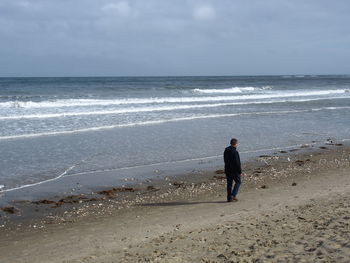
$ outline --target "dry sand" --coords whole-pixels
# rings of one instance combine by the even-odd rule
[[[156,262],[350,262],[350,151],[348,147],[332,149],[327,149],[319,153],[312,152],[297,156],[262,157],[257,161],[264,165],[249,169],[239,196],[239,202],[229,203],[225,202],[225,180],[212,180],[196,184],[185,184],[144,198],[129,204],[130,208],[102,216],[84,217],[71,223],[49,224],[41,226],[4,230],[0,233],[0,262]],[[69,218],[74,218],[72,213]]]

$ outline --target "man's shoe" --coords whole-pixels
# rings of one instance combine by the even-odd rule
[[[232,202],[234,200],[232,199],[227,199],[227,202]]]
[[[237,202],[239,200],[235,197],[233,197],[232,200],[233,201]]]

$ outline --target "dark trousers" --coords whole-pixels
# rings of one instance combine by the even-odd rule
[[[236,196],[238,192],[239,188],[241,184],[241,178],[239,174],[228,174],[230,175],[226,175],[227,183],[227,199],[230,200],[231,198]],[[235,184],[233,190],[232,189],[233,182],[234,180]]]

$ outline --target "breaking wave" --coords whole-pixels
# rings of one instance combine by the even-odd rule
[[[350,107],[326,107],[310,109],[291,110],[277,111],[253,112],[230,113],[226,114],[219,114],[199,115],[195,115],[187,117],[164,119],[147,121],[135,122],[128,123],[103,126],[94,127],[72,130],[47,132],[28,134],[17,135],[5,136],[0,137],[0,140],[16,139],[37,137],[54,135],[71,134],[86,132],[105,130],[117,128],[121,128],[139,126],[152,125],[156,125],[171,122],[176,122],[193,120],[204,119],[208,119],[228,117],[233,117],[249,115],[260,115],[283,114],[298,113],[307,112],[327,110],[331,110],[346,109],[350,108]]]
[[[282,92],[263,94],[247,94],[232,96],[211,96],[173,97],[162,97],[140,98],[124,98],[108,100],[109,99],[67,99],[48,101],[37,102],[29,101],[9,101],[0,103],[0,108],[49,108],[72,107],[95,106],[125,105],[140,104],[149,104],[172,103],[182,103],[205,102],[231,101],[244,100],[264,99],[301,97],[314,96],[322,96],[349,93],[349,90],[345,89],[337,89],[335,90],[326,90],[304,91]]]
[[[90,111],[67,112],[59,113],[51,113],[29,114],[23,115],[1,116],[0,120],[7,120],[30,119],[38,119],[53,118],[74,117],[81,116],[104,115],[122,114],[133,113],[150,112],[167,111],[171,111],[189,109],[195,109],[212,108],[229,106],[240,105],[265,104],[283,103],[288,102],[293,103],[313,101],[329,99],[327,98],[317,98],[313,99],[293,99],[271,100],[259,101],[239,102],[217,103],[206,104],[188,105],[159,106],[138,107],[122,108],[122,109]],[[341,97],[334,97],[331,99],[339,98],[343,98]]]
[[[192,91],[196,93],[211,94],[218,94],[225,93],[223,94],[237,93],[241,93],[255,91],[264,90],[268,90],[272,89],[272,86],[265,86],[261,87],[236,87],[221,89],[201,89],[197,88]]]

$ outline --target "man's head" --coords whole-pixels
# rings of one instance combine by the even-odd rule
[[[237,147],[238,143],[238,140],[236,138],[232,138],[230,142],[231,146],[236,147]]]

